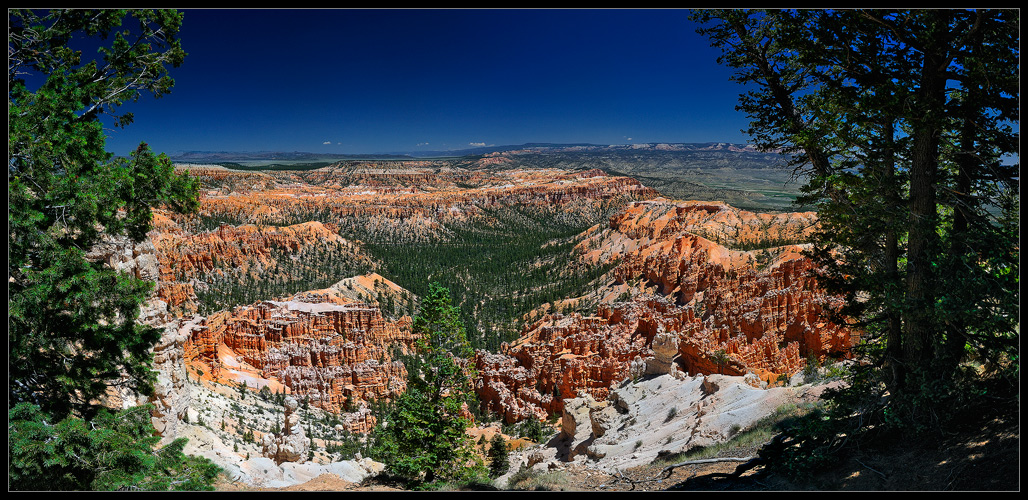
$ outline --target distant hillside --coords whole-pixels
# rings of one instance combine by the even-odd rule
[[[410,152],[396,152],[391,154],[426,158],[439,157],[452,157],[486,155],[508,152],[525,152],[529,151],[541,153],[641,151],[676,151],[683,152],[724,151],[758,153],[754,146],[743,144],[710,142],[706,143],[657,143],[605,145],[585,143],[529,143],[518,145],[485,146],[455,150]],[[777,153],[762,153],[777,157]]]
[[[528,152],[545,153],[642,151],[717,152],[755,153],[760,156],[777,157],[776,153],[759,153],[752,145],[710,142],[712,143],[663,143],[604,145],[584,143],[529,143],[517,145],[486,146],[454,150],[384,152],[368,154],[318,153],[295,151],[190,151],[177,152],[171,155],[172,160],[185,162],[216,161],[238,162],[243,161],[298,161],[307,162],[321,160],[364,159],[460,157],[486,155],[507,152]]]
[[[793,205],[803,183],[803,178],[794,176],[793,170],[787,167],[787,158],[776,152],[762,152],[749,145],[722,143],[697,143],[693,144],[650,144],[605,146],[585,145],[525,145],[518,149],[510,149],[482,155],[495,164],[521,168],[600,169],[612,175],[631,176],[669,198],[686,200],[723,201],[743,209],[766,211],[789,211],[801,209]]]
[[[610,174],[632,177],[671,199],[722,201],[743,209],[769,211],[788,211],[802,209],[793,205],[802,184],[802,178],[794,177],[792,170],[786,167],[786,158],[776,152],[760,152],[753,145],[711,142],[707,143],[660,143],[617,145],[538,143],[483,147],[446,151],[401,152],[361,155],[263,151],[258,152],[194,151],[181,153],[171,156],[175,162],[217,164],[236,169],[285,170],[307,170],[325,167],[338,162],[376,160],[448,159],[463,169],[473,165],[492,170],[515,168],[600,169]]]
[[[266,151],[249,152],[229,151],[188,151],[171,154],[170,156],[173,161],[187,163],[219,163],[223,162],[249,164],[274,163],[295,163],[328,162],[350,159],[371,159],[410,158],[409,156],[396,154],[346,154],[298,152]]]

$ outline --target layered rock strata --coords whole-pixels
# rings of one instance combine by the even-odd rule
[[[452,238],[454,227],[499,227],[527,213],[577,223],[603,216],[631,201],[656,196],[656,192],[631,178],[610,176],[599,170],[517,169],[500,170],[459,168],[442,161],[411,161],[403,162],[348,162],[309,171],[248,172],[208,166],[183,167],[202,182],[199,213],[184,215],[155,210],[152,238],[160,268],[157,293],[172,314],[182,317],[228,305],[213,299],[236,285],[262,283],[288,288],[288,293],[303,289],[301,281],[314,279],[327,284],[344,277],[377,269],[378,264],[364,252],[362,240],[394,244]],[[272,296],[248,296],[244,303]]]
[[[807,359],[847,358],[859,332],[827,320],[828,311],[841,306],[841,299],[827,295],[809,273],[813,263],[802,255],[800,246],[781,242],[801,241],[817,222],[812,213],[767,215],[744,212],[720,203],[655,201],[636,202],[611,219],[608,228],[595,227],[579,246],[580,256],[591,264],[617,261],[609,287],[596,293],[599,303],[594,314],[550,314],[527,326],[522,337],[496,354],[478,353],[477,362],[482,379],[477,390],[486,410],[501,414],[509,423],[532,415],[555,414],[562,410],[562,400],[587,395],[602,402],[612,387],[625,379],[653,373],[753,375],[750,379],[757,386],[773,385],[802,369]],[[720,235],[721,244],[699,234]]]
[[[655,196],[654,191],[629,178],[608,176],[600,171],[468,169],[437,161],[349,162],[309,171],[245,172],[210,166],[184,168],[201,181],[200,213],[185,216],[155,209],[149,249],[131,264],[157,284],[153,305],[159,311],[168,333],[156,352],[164,366],[159,377],[170,396],[185,378],[186,364],[205,377],[232,384],[246,382],[253,390],[270,381],[284,384],[290,392],[330,411],[344,411],[341,417],[350,431],[363,432],[374,426],[374,418],[362,403],[371,399],[391,397],[405,389],[406,369],[392,355],[411,346],[409,319],[399,315],[415,310],[415,297],[374,274],[341,281],[331,287],[200,316],[195,314],[220,302],[203,299],[230,290],[233,284],[276,283],[268,290],[297,289],[291,270],[322,272],[318,279],[339,280],[338,268],[377,268],[361,249],[361,242],[341,237],[340,233],[397,242],[449,237],[449,227],[473,224],[489,226],[504,223],[507,210],[556,214],[563,218],[593,218],[629,201]],[[170,429],[189,403],[168,397],[158,401],[161,427]],[[326,254],[344,265],[325,266]]]
[[[354,266],[373,267],[373,262],[361,252],[358,245],[341,237],[334,226],[316,221],[300,223],[287,226],[230,225],[224,224],[213,230],[191,233],[167,217],[162,217],[160,223],[151,234],[160,271],[156,295],[167,303],[170,311],[184,317],[198,312],[196,293],[198,289],[206,290],[212,282],[248,279],[253,280],[269,280],[284,279],[281,260],[283,256],[308,260],[331,254],[335,258],[350,261]]]
[[[392,165],[336,166],[302,172],[267,172],[259,175],[215,169],[192,168],[189,173],[202,179],[206,188],[201,201],[200,217],[258,225],[281,225],[313,220],[332,220],[346,228],[371,236],[406,241],[448,237],[448,226],[496,223],[493,211],[514,208],[572,217],[587,218],[630,201],[655,197],[658,193],[631,178],[605,175],[601,170],[571,171],[551,169],[470,170],[446,167],[441,163],[410,164],[403,166]]]
[[[332,289],[299,293],[282,301],[265,301],[212,314],[191,329],[186,346],[186,359],[213,380],[234,385],[242,382],[255,389],[265,380],[274,379],[283,384],[294,396],[331,412],[359,412],[362,405],[369,400],[392,398],[406,390],[407,373],[403,363],[392,359],[394,352],[410,353],[416,340],[410,330],[410,318],[406,316],[394,321],[384,318],[377,307],[345,298]],[[367,432],[374,424],[374,419],[363,414],[347,419],[352,432]]]

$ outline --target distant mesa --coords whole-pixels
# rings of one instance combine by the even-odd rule
[[[559,143],[528,143],[516,145],[487,146],[449,150],[411,151],[399,151],[357,154],[349,153],[320,153],[293,151],[182,151],[170,155],[172,160],[182,162],[229,161],[267,161],[274,160],[291,162],[314,161],[329,159],[343,160],[348,159],[430,158],[472,156],[521,151],[547,152],[632,151],[648,150],[661,151],[722,151],[760,153],[754,145],[717,142],[704,143],[655,143],[621,144]]]

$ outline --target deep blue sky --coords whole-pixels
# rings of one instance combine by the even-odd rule
[[[136,114],[132,126],[111,130],[107,150],[124,155],[144,140],[155,150],[172,154],[187,150],[256,151],[268,150],[337,153],[372,153],[460,149],[476,145],[505,145],[538,142],[625,144],[655,142],[745,142],[746,117],[733,109],[742,87],[729,81],[730,70],[716,64],[717,53],[696,32],[686,10],[624,9],[574,10],[306,10],[186,10],[180,38],[188,54],[183,65],[171,71],[176,84],[171,93],[158,100],[147,94],[129,108]]]

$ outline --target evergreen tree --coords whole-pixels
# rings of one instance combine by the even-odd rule
[[[938,427],[970,391],[958,386],[966,380],[959,365],[970,356],[1018,374],[1019,282],[1019,168],[1002,159],[1018,153],[1019,31],[1018,10],[857,10],[701,11],[693,18],[705,24],[699,31],[723,51],[719,61],[737,70],[734,80],[750,86],[737,106],[751,117],[750,133],[759,147],[788,153],[797,172],[807,178],[803,202],[816,204],[820,226],[810,255],[819,265],[819,281],[848,300],[840,318],[865,331],[865,365],[854,371],[851,388],[835,395],[837,417],[858,413],[861,427],[926,429]],[[821,434],[817,448],[829,450],[836,441]]]
[[[419,336],[419,353],[422,360],[414,366],[408,366],[409,378],[407,390],[397,399],[393,408],[376,429],[374,436],[376,444],[373,456],[385,463],[388,471],[416,485],[432,483],[438,480],[464,482],[483,476],[485,469],[466,431],[471,423],[467,415],[468,405],[474,401],[472,386],[474,371],[471,361],[472,352],[468,344],[458,308],[452,305],[449,290],[433,282],[413,323],[413,333]]]
[[[89,256],[102,244],[126,244],[142,242],[151,226],[152,207],[163,206],[185,213],[198,208],[198,183],[186,175],[175,175],[168,157],[154,154],[144,142],[127,157],[115,157],[106,151],[101,117],[122,128],[132,122],[132,113],[115,114],[120,106],[147,91],[159,97],[173,87],[168,68],[180,65],[185,55],[177,36],[183,14],[173,11],[75,10],[48,11],[9,10],[9,282],[9,451],[11,488],[21,489],[206,489],[218,471],[208,460],[182,455],[183,439],[158,449],[148,407],[133,408],[114,414],[99,405],[108,388],[119,384],[146,395],[153,391],[152,348],[160,336],[160,329],[135,323],[153,284],[113,269],[100,258]],[[99,60],[83,61],[79,47],[99,41]]]
[[[32,11],[10,10],[9,48],[9,356],[9,398],[10,404],[32,402],[60,418],[74,411],[89,415],[94,400],[124,374],[130,386],[146,394],[152,381],[149,350],[159,338],[158,329],[136,324],[139,308],[151,290],[152,284],[109,268],[105,263],[87,259],[88,252],[106,239],[120,237],[139,243],[150,229],[151,207],[164,204],[185,211],[197,207],[197,183],[184,175],[176,177],[168,157],[155,155],[143,143],[127,158],[115,158],[105,151],[100,115],[110,114],[121,127],[131,122],[131,114],[114,115],[117,106],[146,90],[160,96],[172,88],[167,66],[177,66],[185,56],[176,35],[183,16],[173,11],[133,11],[137,26],[119,30],[125,11],[54,11],[42,16]],[[86,35],[112,40],[110,47],[100,47],[101,60],[80,64],[81,53],[66,45],[75,37]],[[25,80],[45,79],[33,90]]]
[[[114,413],[102,408],[90,422],[72,416],[54,422],[35,405],[21,403],[9,410],[9,485],[12,490],[175,490],[184,491],[213,490],[212,483],[221,470],[207,459],[184,455],[182,451],[187,439],[180,438],[163,447],[156,446],[160,438],[153,431],[149,406],[138,406]]]
[[[488,454],[490,461],[490,477],[495,478],[501,476],[509,471],[510,467],[508,446],[506,441],[501,433],[496,433],[490,441],[490,445]]]

